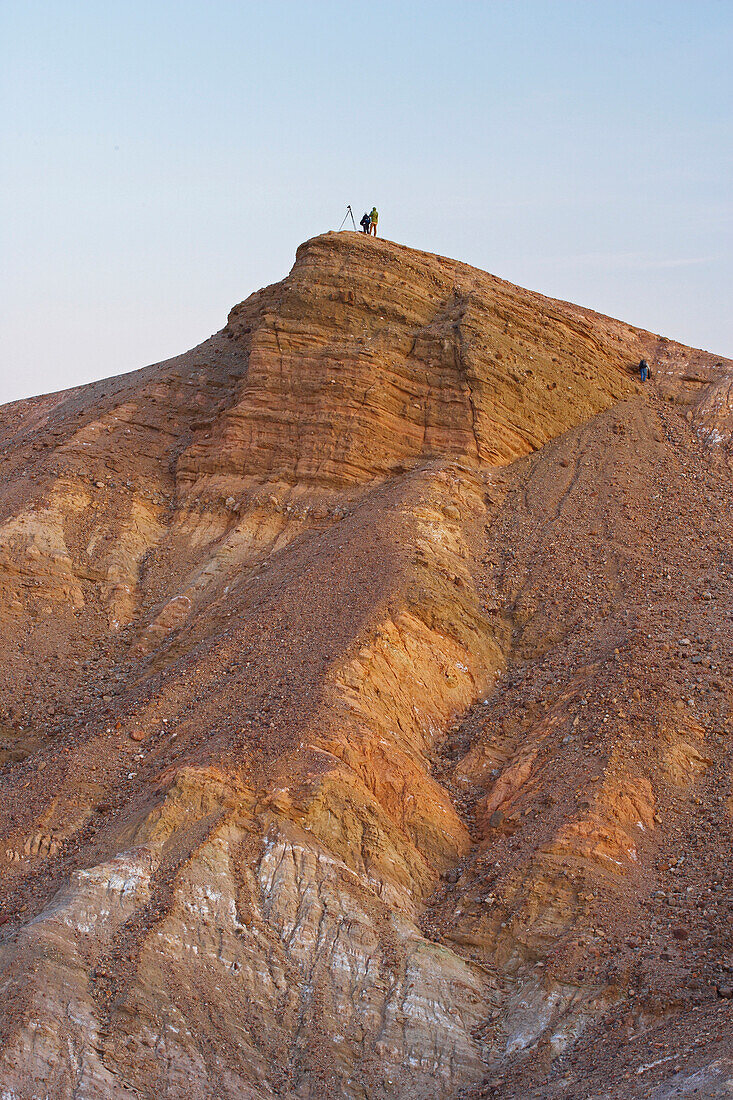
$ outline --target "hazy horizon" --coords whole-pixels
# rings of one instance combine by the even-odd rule
[[[87,3],[39,3],[3,9],[3,231],[1,402],[115,375],[182,353],[222,327],[232,305],[287,273],[302,240],[338,227],[349,201],[357,218],[375,202],[380,211],[380,233],[400,244],[453,257],[551,297],[565,299],[713,353],[733,358],[733,326],[728,303],[733,282],[731,66],[733,8],[724,2],[566,2],[373,4],[363,10],[333,3],[156,3],[131,0],[123,11]]]

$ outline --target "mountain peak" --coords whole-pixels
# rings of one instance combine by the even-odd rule
[[[732,952],[724,897],[731,883],[729,773],[732,656],[730,507],[733,364],[585,309],[523,290],[466,264],[344,231],[305,241],[288,276],[233,307],[223,330],[186,354],[117,378],[3,407],[0,417],[0,760],[3,797],[0,801],[0,1079],[7,1095],[273,1100],[484,1097],[629,1096],[629,1079],[677,1088],[676,1053],[689,1050],[689,1088],[723,1089]],[[636,366],[646,357],[652,378],[642,385]]]

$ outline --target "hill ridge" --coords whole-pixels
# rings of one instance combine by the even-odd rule
[[[233,307],[223,329],[186,354],[120,377],[6,406],[0,412],[0,968],[6,994],[0,1009],[0,1082],[15,1096],[301,1098],[609,1097],[662,1096],[697,1086],[722,1097],[730,1082],[730,791],[733,564],[730,554],[733,363],[517,287],[463,264],[348,232],[305,241],[288,276]],[[645,354],[653,377],[643,388],[634,369]]]

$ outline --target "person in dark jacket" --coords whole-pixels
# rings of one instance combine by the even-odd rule
[[[359,223],[362,229],[365,234],[369,234],[370,230],[371,223],[371,219],[369,214],[365,212],[362,218]]]
[[[641,382],[646,382],[648,378],[649,368],[647,361],[644,359],[642,359],[639,364],[640,378]]]

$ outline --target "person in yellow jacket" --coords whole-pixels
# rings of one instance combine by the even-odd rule
[[[377,237],[378,212],[375,205],[373,207],[370,214],[370,233]]]

